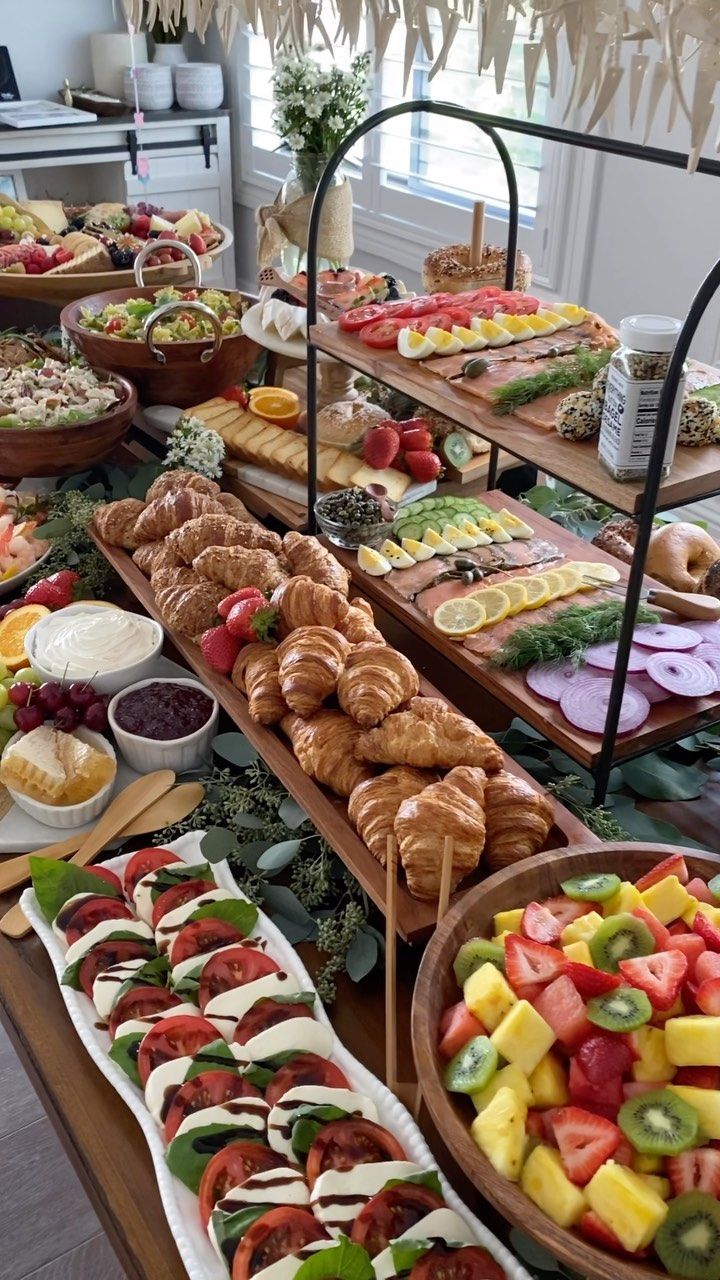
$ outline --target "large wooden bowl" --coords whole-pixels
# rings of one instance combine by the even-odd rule
[[[125,378],[112,376],[120,397],[119,402],[101,417],[86,422],[52,428],[0,429],[0,475],[3,481],[17,481],[25,477],[41,477],[72,474],[88,469],[103,460],[124,437],[128,431],[137,407],[137,394],[134,386]]]
[[[655,1276],[669,1278],[659,1264],[630,1262],[592,1245],[577,1233],[558,1226],[526,1197],[517,1185],[500,1176],[472,1140],[469,1127],[475,1113],[470,1100],[444,1090],[442,1064],[436,1050],[439,1020],[445,1008],[460,999],[451,964],[461,944],[473,936],[491,936],[494,913],[557,895],[561,881],[584,872],[610,871],[633,881],[664,858],[682,851],[692,876],[718,874],[720,856],[689,848],[639,843],[611,843],[601,847],[579,846],[543,853],[500,871],[463,896],[445,917],[424,952],[414,992],[412,1012],[412,1040],[418,1080],[435,1125],[460,1168],[479,1190],[506,1218],[579,1273],[602,1280],[648,1280]]]
[[[167,361],[160,364],[144,341],[119,339],[85,329],[80,323],[82,306],[100,313],[106,305],[140,297],[153,299],[158,285],[143,287],[134,286],[90,295],[67,304],[61,312],[61,326],[91,365],[125,376],[134,382],[142,405],[164,404],[185,408],[199,404],[241,379],[255,363],[263,349],[244,334],[224,338],[216,355],[205,363],[200,358],[212,348],[212,338],[194,342],[174,342],[158,344]]]

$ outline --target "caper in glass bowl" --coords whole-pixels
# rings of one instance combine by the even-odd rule
[[[355,487],[326,494],[316,501],[314,510],[319,526],[327,538],[336,545],[346,549],[356,549],[362,544],[371,546],[379,544],[391,535],[395,506],[384,498],[382,507],[379,501],[362,488]]]

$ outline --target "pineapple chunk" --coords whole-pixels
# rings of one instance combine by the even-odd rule
[[[694,922],[695,917],[701,904],[698,899],[692,896],[689,896],[689,902],[682,916],[683,921],[691,928]]]
[[[699,911],[709,919],[716,927],[720,927],[720,908],[711,904],[703,902],[698,902],[696,910]],[[693,912],[692,918],[694,919],[696,912]]]
[[[500,933],[492,937],[492,941],[494,944],[504,946],[505,939],[509,935],[511,931],[505,930]]]
[[[527,1000],[521,1000],[514,1005],[491,1036],[491,1040],[500,1055],[509,1062],[514,1063],[529,1077],[554,1043],[556,1037],[552,1029]]]
[[[595,967],[593,962],[588,943],[583,940],[568,944],[561,948],[569,960],[576,963],[584,964],[590,967]]]
[[[534,1101],[534,1106],[541,1109],[564,1106],[568,1103],[569,1098],[565,1068],[555,1054],[551,1052],[544,1056],[531,1075],[529,1083]]]
[[[612,1161],[608,1161],[597,1170],[585,1190],[590,1206],[602,1221],[613,1231],[627,1251],[634,1252],[649,1245],[667,1215],[667,1206],[658,1194],[644,1182],[643,1176]]]
[[[512,1089],[501,1088],[486,1108],[476,1117],[471,1126],[471,1134],[476,1144],[489,1160],[497,1172],[511,1181],[517,1182],[520,1178],[526,1141],[525,1123],[527,1115],[527,1107]]]
[[[598,912],[592,911],[569,923],[562,932],[560,941],[562,946],[579,941],[589,942],[603,922],[603,918]]]
[[[516,934],[520,934],[522,918],[524,913],[524,907],[496,913],[494,917],[494,933],[501,934],[507,931]]]
[[[691,1086],[676,1085],[671,1083],[668,1087],[698,1112],[701,1135],[708,1140],[720,1140],[720,1091]]]
[[[627,881],[623,881],[619,889],[613,897],[603,904],[603,913],[605,917],[623,913],[629,913],[642,904],[642,898],[634,883]]]
[[[633,1077],[636,1081],[651,1082],[662,1082],[670,1080],[676,1072],[676,1068],[667,1057],[665,1042],[665,1029],[644,1025],[635,1032],[636,1047],[640,1055],[639,1060],[634,1063],[632,1069]]]
[[[666,1201],[670,1199],[672,1192],[670,1180],[664,1177],[651,1174],[641,1173],[639,1175],[648,1187],[656,1193],[662,1200]]]
[[[664,1158],[660,1156],[645,1154],[637,1152],[633,1152],[632,1159],[632,1167],[635,1172],[641,1174],[661,1174],[664,1167]]]
[[[561,1227],[568,1228],[576,1224],[588,1207],[583,1191],[568,1180],[563,1167],[559,1152],[539,1144],[529,1155],[524,1167],[521,1181],[522,1189],[529,1198]]]
[[[477,1091],[471,1095],[473,1103],[478,1113],[484,1110],[502,1088],[506,1088],[515,1093],[526,1108],[532,1106],[534,1102],[534,1096],[527,1077],[515,1064],[509,1064],[496,1072],[489,1084],[482,1090]]]
[[[683,1016],[685,1011],[681,995],[679,995],[671,1008],[665,1011],[653,1010],[653,1020],[655,1024],[666,1024],[669,1019]]]
[[[492,1032],[517,1002],[517,998],[505,978],[494,965],[488,962],[471,974],[465,982],[463,989],[464,999],[469,1010],[474,1014],[487,1030]]]
[[[676,1066],[714,1066],[720,1063],[720,1017],[700,1015],[671,1018],[665,1023],[665,1049],[669,1061]]]
[[[691,897],[679,880],[677,876],[667,876],[661,881],[644,891],[641,895],[642,905],[654,915],[662,924],[666,925],[682,916],[691,904]]]

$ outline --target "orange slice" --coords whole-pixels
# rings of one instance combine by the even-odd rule
[[[0,660],[9,670],[14,671],[28,665],[28,659],[24,646],[25,637],[32,626],[51,612],[47,607],[37,604],[22,607],[8,614],[0,622]]]
[[[295,427],[300,414],[300,404],[299,397],[294,393],[284,388],[268,387],[260,387],[251,392],[249,402],[250,411],[260,417],[269,422],[288,428]]]

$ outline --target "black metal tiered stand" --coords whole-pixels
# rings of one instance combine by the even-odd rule
[[[426,113],[474,123],[492,142],[503,164],[508,186],[508,230],[506,288],[513,288],[519,221],[519,199],[513,162],[498,129],[585,149],[679,169],[687,169],[688,156],[680,152],[634,144],[529,122],[470,111],[448,103],[422,99],[402,103],[371,115],[349,134],[330,159],[316,189],[309,225],[307,259],[307,312],[309,340],[307,350],[308,514],[310,533],[316,530],[314,509],[317,492],[317,347],[311,337],[317,321],[317,256],[320,221],[325,198],[341,162],[360,139],[387,121],[407,114]],[[719,260],[701,285],[686,318],[665,379],[638,518],[636,544],[627,586],[626,601],[601,749],[595,771],[595,804],[603,804],[615,755],[615,744],[635,622],[641,595],[646,558],[658,501],[666,446],[673,410],[686,356],[699,325],[720,284],[720,264]],[[487,485],[492,490],[496,480],[499,445],[492,443]],[[697,171],[720,177],[720,160],[700,159]],[[720,490],[715,487],[695,496],[694,501],[715,496]]]

